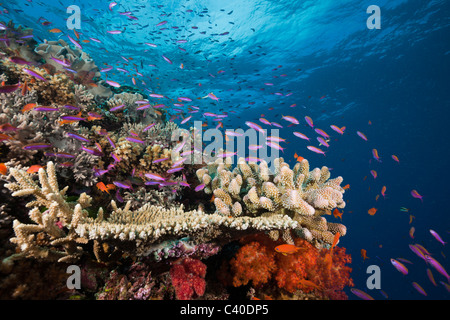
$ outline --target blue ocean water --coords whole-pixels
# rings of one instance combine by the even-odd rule
[[[381,288],[390,299],[450,299],[450,294],[440,282],[446,280],[410,250],[408,245],[414,243],[422,244],[446,269],[450,271],[448,244],[443,246],[428,231],[433,228],[446,242],[450,237],[450,218],[447,204],[450,176],[446,163],[449,155],[446,129],[450,112],[450,3],[446,1],[336,1],[328,0],[306,1],[119,1],[109,10],[110,1],[61,1],[2,1],[0,19],[33,28],[36,41],[63,39],[68,42],[67,34],[74,35],[66,26],[67,6],[79,5],[81,16],[81,28],[77,30],[83,39],[95,38],[82,46],[100,68],[105,65],[122,66],[128,58],[127,70],[131,73],[140,72],[136,86],[145,93],[156,92],[172,98],[183,96],[192,98],[201,111],[193,119],[206,121],[201,112],[229,113],[223,122],[223,128],[246,128],[245,121],[251,121],[270,129],[258,121],[262,113],[269,121],[281,123],[280,136],[288,141],[282,154],[293,165],[295,153],[309,160],[312,167],[329,166],[333,176],[343,176],[350,188],[345,194],[346,205],[342,220],[349,232],[339,242],[352,256],[352,275],[356,288],[366,291],[376,299],[386,299],[379,290],[366,288],[368,265],[378,265],[381,270]],[[319,146],[315,139],[317,135],[304,121],[305,116],[311,117],[316,127],[321,128],[332,136],[325,156],[308,151],[307,145]],[[368,29],[366,22],[370,15],[366,11],[371,4],[381,8],[381,29]],[[402,275],[391,265],[390,258],[403,258],[410,261],[408,275]],[[130,74],[116,71],[108,73],[108,79],[132,86]],[[298,118],[300,125],[287,127],[289,123],[281,119],[284,114]],[[293,136],[294,130],[310,135],[311,143]],[[427,277],[426,268],[431,268],[438,285],[434,286]],[[342,136],[330,129],[332,124],[347,128]],[[418,282],[427,293],[426,297],[418,293],[411,282]],[[214,92],[219,100],[197,99]],[[374,148],[378,150],[382,162],[376,161],[371,155]],[[423,196],[423,202],[411,196],[413,188]],[[362,260],[360,249],[366,249],[369,259]],[[386,197],[375,199],[386,185]],[[373,207],[379,210],[372,217],[366,212]],[[362,131],[369,141],[362,140],[355,131]],[[414,240],[409,235],[410,227],[415,227]],[[59,28],[62,33],[49,33],[51,28]],[[378,176],[374,180],[370,170],[377,170]],[[121,30],[120,34],[106,33],[112,30]],[[401,162],[395,162],[390,155],[396,155]],[[349,299],[359,299],[349,291]],[[409,212],[400,211],[401,206],[408,208]],[[162,55],[170,59],[172,64],[163,59]]]

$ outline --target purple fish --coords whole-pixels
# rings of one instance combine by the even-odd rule
[[[120,162],[121,160],[118,156],[113,153],[111,153],[111,157],[113,158],[115,162]]]
[[[67,35],[69,39],[77,48],[82,49],[83,49],[81,45],[69,35]]]
[[[307,148],[311,151],[319,154],[323,154],[325,157],[325,152],[322,150],[316,147],[312,146],[307,146]]]
[[[431,264],[436,270],[437,271],[447,279],[447,283],[449,280],[449,276],[448,274],[442,265],[435,259],[429,255],[426,255],[426,262]]]
[[[124,106],[125,108],[125,104],[124,104],[117,106],[113,107],[110,109],[109,110],[110,112],[114,112],[119,110],[123,108]]]
[[[436,231],[430,229],[429,232],[430,230],[430,232],[437,241],[438,241],[443,245],[447,244],[445,243],[447,242],[444,242],[437,232],[434,232]]]
[[[351,288],[350,291],[358,297],[364,300],[374,300],[374,298],[370,296],[370,295],[363,291],[355,288]]]
[[[52,145],[48,144],[38,143],[34,143],[32,144],[28,144],[24,146],[23,147],[24,150],[32,150],[43,149],[52,147]]]
[[[412,286],[420,293],[425,296],[427,296],[427,294],[424,290],[418,283],[414,282],[412,282]]]
[[[120,30],[109,30],[111,31],[106,31],[107,33],[114,34],[119,34],[123,32]]]
[[[305,120],[310,127],[313,128],[314,126],[313,121],[309,116],[305,116]]]
[[[85,118],[73,115],[69,115],[67,116],[61,116],[62,121],[63,120],[76,121],[81,121],[85,120]]]
[[[123,203],[124,201],[121,195],[120,194],[119,189],[117,189],[116,194],[116,198],[119,202]]]
[[[41,106],[39,107],[35,107],[34,109],[35,111],[48,112],[58,111],[59,109],[56,107],[45,106]]]
[[[327,147],[329,147],[329,146],[328,142],[324,140],[325,139],[321,137],[317,137],[318,142],[323,145]]]
[[[199,185],[195,188],[196,193],[197,192],[203,190],[205,188],[205,184],[201,184]]]
[[[183,170],[184,167],[175,167],[177,168],[172,168],[168,170],[167,169],[167,173],[173,173]]]
[[[106,136],[106,138],[110,144],[113,149],[117,148],[116,147],[116,146],[109,136]]]
[[[102,153],[95,149],[90,148],[83,146],[79,149],[82,150],[90,154],[97,156],[102,156]]]
[[[142,140],[138,138],[134,137],[126,137],[126,141],[127,140],[131,142],[143,144],[145,144],[145,141]]]
[[[408,274],[408,269],[403,264],[398,261],[394,259],[391,259],[391,262],[396,269],[403,274],[406,275]]]
[[[259,132],[265,134],[265,131],[258,125],[252,122],[248,121],[246,121],[245,124],[251,128],[258,131]]]
[[[426,259],[425,255],[420,248],[415,245],[411,245],[410,243],[409,247],[415,254],[424,260]]]
[[[20,83],[13,85],[9,85],[1,86],[0,89],[0,93],[10,93],[15,91],[20,87]]]
[[[127,189],[132,189],[132,187],[128,181],[124,182],[120,181],[113,181],[113,184],[120,188]]]
[[[60,64],[65,67],[70,67],[71,65],[71,63],[69,62],[67,62],[64,60],[59,59],[52,56],[50,58],[59,64]]]
[[[113,69],[113,67],[111,66],[109,67],[103,68],[99,71],[102,72],[107,72]]]
[[[73,106],[69,105],[64,105],[63,107],[67,109],[74,110],[80,110],[80,108],[78,107]]]
[[[147,131],[152,128],[152,127],[156,125],[156,123],[153,123],[149,125],[143,129],[143,132]]]
[[[163,162],[169,160],[169,157],[165,157],[167,158],[160,158],[153,161],[152,160],[152,164]]]
[[[419,199],[423,202],[423,196],[420,195],[416,190],[412,190],[411,193],[411,194],[414,198],[418,198]]]
[[[87,142],[91,141],[90,140],[77,134],[68,132],[67,135],[68,136],[72,138],[76,139],[80,141]]]
[[[136,108],[136,110],[143,110],[151,107],[151,105],[149,104],[146,104],[142,105]]]
[[[192,117],[193,116],[190,116],[186,118],[181,121],[181,124],[183,124],[190,120]]]
[[[26,68],[21,69],[28,74],[34,77],[44,81],[45,82],[47,81],[44,77],[37,73],[33,71]]]
[[[316,133],[317,133],[327,139],[329,138],[329,135],[324,131],[321,129],[317,128],[315,129]]]
[[[76,156],[68,153],[59,152],[61,153],[56,153],[55,155],[56,157],[65,158],[76,158]]]
[[[154,173],[146,173],[145,176],[150,179],[153,180],[164,181],[165,179],[159,175]]]
[[[163,55],[162,54],[163,59],[167,62],[171,64],[173,63],[170,59]]]
[[[357,131],[358,136],[360,136],[363,140],[368,141],[368,140],[364,133],[363,133],[359,131]]]
[[[179,181],[179,185],[187,187],[191,187],[190,186],[186,181]]]
[[[110,85],[110,86],[117,87],[117,88],[120,87],[120,84],[114,81],[110,80],[106,80],[106,83]]]
[[[10,60],[11,62],[21,65],[30,65],[31,63],[20,57],[14,56],[16,57],[11,57]]]
[[[270,141],[266,141],[266,145],[272,148],[280,150],[283,152],[284,152],[284,148],[281,147],[278,143]]]
[[[274,122],[271,122],[271,126],[272,125],[279,128],[283,128],[283,126],[278,123]]]
[[[305,135],[299,132],[294,132],[294,135],[302,139],[307,140],[309,141],[310,139]]]

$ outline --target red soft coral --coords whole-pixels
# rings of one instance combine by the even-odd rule
[[[235,287],[248,284],[250,280],[255,287],[266,283],[270,278],[272,273],[276,267],[274,258],[275,252],[269,250],[264,246],[257,242],[252,242],[241,247],[235,257],[230,261],[231,269],[234,274],[233,280],[233,284]]]
[[[186,258],[179,262],[173,265],[170,270],[170,275],[172,280],[172,284],[175,289],[176,298],[180,300],[189,300],[193,297],[194,293],[198,296],[202,296],[204,294],[206,285],[204,278],[206,274],[206,265],[201,262],[200,260],[196,260],[191,258]]]
[[[248,284],[251,280],[254,287],[262,286],[274,278],[278,287],[291,293],[300,290],[306,293],[313,292],[324,299],[343,299],[347,298],[342,289],[346,286],[354,286],[350,275],[352,269],[346,265],[351,263],[351,256],[345,253],[345,248],[335,247],[332,251],[325,249],[319,250],[303,239],[295,239],[295,245],[300,249],[296,252],[284,255],[275,251],[275,247],[281,243],[271,241],[266,237],[254,236],[241,240],[244,244],[238,251],[235,257],[230,262],[230,271],[233,277],[232,285],[236,287]]]

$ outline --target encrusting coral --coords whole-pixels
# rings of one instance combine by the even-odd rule
[[[197,171],[196,175],[200,182],[205,185],[204,192],[208,194],[214,193],[214,202],[217,214],[228,216],[258,216],[287,215],[299,224],[293,231],[298,235],[319,246],[323,244],[331,245],[337,231],[343,237],[346,233],[346,227],[338,223],[328,223],[322,215],[329,214],[334,207],[345,208],[343,197],[344,190],[340,185],[343,180],[341,176],[330,180],[330,173],[327,167],[316,168],[310,172],[309,167],[309,162],[305,159],[295,165],[292,170],[282,157],[274,160],[275,172],[271,174],[266,161],[261,161],[259,165],[254,162],[249,163],[240,158],[235,168],[231,170],[231,163],[220,158]],[[277,240],[279,236],[279,232],[271,232],[272,239]],[[283,238],[290,239],[289,235],[285,233]]]

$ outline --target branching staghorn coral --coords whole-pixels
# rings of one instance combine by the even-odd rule
[[[47,173],[42,167],[39,171],[40,188],[28,173],[13,168],[9,170],[18,183],[10,183],[5,185],[12,193],[13,197],[34,196],[35,200],[28,203],[27,207],[32,208],[28,214],[34,224],[25,224],[14,219],[13,227],[16,236],[10,240],[18,246],[20,253],[5,259],[2,264],[9,264],[15,259],[22,257],[31,257],[39,259],[54,260],[61,262],[70,262],[75,261],[81,256],[83,249],[76,244],[88,242],[79,237],[74,231],[81,219],[88,215],[83,209],[90,206],[91,198],[84,193],[80,197],[76,205],[67,203],[65,196],[68,187],[60,190],[58,184],[54,165],[51,161],[47,165]],[[45,211],[41,212],[42,207]]]
[[[230,158],[224,160],[220,158],[195,172],[199,181],[205,185],[204,192],[208,194],[213,193],[216,213],[226,216],[268,216],[272,214],[287,215],[299,224],[295,231],[299,235],[311,242],[315,241],[317,246],[320,246],[320,242],[331,244],[337,231],[343,237],[346,233],[346,226],[336,223],[328,223],[322,215],[329,214],[330,210],[336,207],[341,208],[346,207],[343,198],[344,189],[340,187],[342,176],[331,180],[327,166],[309,171],[309,162],[305,159],[295,165],[292,170],[282,157],[274,160],[275,172],[271,173],[266,162],[262,161],[259,165],[254,162],[247,163],[243,158],[239,159],[236,167],[232,171]],[[292,243],[292,238],[288,233],[284,233],[283,237],[286,242]],[[279,232],[271,232],[272,239],[277,240],[279,236]]]

